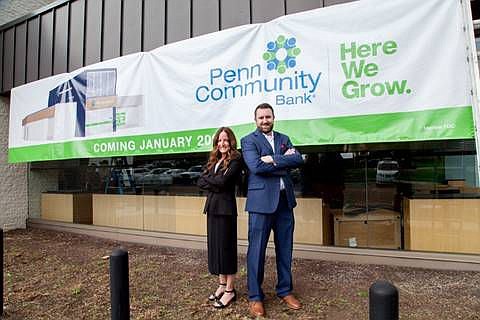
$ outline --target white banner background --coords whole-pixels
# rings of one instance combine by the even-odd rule
[[[267,102],[274,106],[277,120],[307,120],[318,121],[331,118],[388,114],[456,108],[464,108],[458,119],[468,119],[471,105],[471,81],[468,68],[462,10],[459,0],[403,0],[399,1],[363,0],[356,2],[319,9],[282,17],[264,24],[242,26],[167,45],[149,52],[130,55],[88,66],[74,72],[44,79],[12,89],[9,144],[11,161],[17,161],[125,154],[125,149],[99,153],[88,144],[88,140],[156,134],[215,128],[222,126],[247,126],[253,130],[253,110],[259,103]],[[115,68],[117,73],[116,96],[141,96],[143,100],[135,124],[90,135],[50,139],[26,140],[22,123],[26,117],[47,107],[50,90],[87,70]],[[427,113],[421,122],[405,117],[385,124],[385,134],[377,124],[371,128],[363,119],[365,137],[351,141],[328,122],[327,128],[322,122],[312,122],[303,128],[299,123],[285,130],[295,131],[293,138],[297,144],[347,143],[381,141],[376,135],[383,136],[385,141],[464,138],[473,137],[472,121],[458,124],[447,114]],[[267,43],[277,40],[279,36],[295,39],[295,47],[301,50],[295,58],[296,65],[283,73],[267,69],[267,62],[261,57],[267,50]],[[73,149],[62,155],[47,149],[49,145],[74,141]],[[370,65],[357,76],[347,79],[344,68],[360,68],[361,60]],[[226,86],[229,96],[236,85],[237,97],[231,98],[207,99],[207,94],[217,97]],[[348,51],[342,61],[341,46],[351,48],[354,42],[358,54],[365,56],[354,58]],[[127,151],[131,154],[177,152],[174,150],[139,150],[135,148]],[[272,89],[275,83],[291,84],[298,87],[266,92],[265,87]],[[364,96],[346,98],[346,95],[354,95],[361,85],[367,85]],[[254,94],[237,95],[242,90],[250,91],[251,87],[255,88]],[[200,151],[202,146],[183,149],[178,151]],[[395,88],[395,81],[398,86],[391,95],[386,93],[389,86]],[[355,135],[360,124],[354,122],[351,132]],[[315,136],[317,131],[329,138],[325,141]],[[342,88],[350,79],[359,85],[352,83],[343,92]],[[349,129],[346,121],[341,126],[344,131]],[[29,150],[28,145],[45,147]],[[393,134],[395,125],[401,132]]]

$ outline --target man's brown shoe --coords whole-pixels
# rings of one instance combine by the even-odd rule
[[[262,301],[250,301],[249,304],[249,311],[251,315],[255,317],[260,317],[258,316],[264,317],[265,315],[265,311],[264,306]]]
[[[289,294],[288,296],[282,297],[282,299],[287,305],[290,309],[298,310],[299,309],[302,307],[301,303],[295,298],[293,294]]]

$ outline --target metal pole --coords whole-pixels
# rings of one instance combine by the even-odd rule
[[[110,257],[110,282],[111,304],[111,320],[128,320],[130,317],[129,294],[129,281],[128,258],[128,252],[120,248],[116,248],[112,253]]]
[[[395,286],[384,280],[378,280],[370,287],[369,292],[369,320],[399,320],[399,300],[398,291]]]

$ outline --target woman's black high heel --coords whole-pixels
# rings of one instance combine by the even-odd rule
[[[217,296],[215,293],[217,292],[212,293],[208,298],[209,301],[215,301],[221,299],[221,298],[223,295],[225,291],[221,293]],[[219,286],[225,286],[226,288],[226,283],[224,284],[220,283]]]
[[[233,291],[233,295],[231,299],[225,304],[224,304],[219,300],[221,299],[216,300],[214,305],[213,306],[218,309],[222,309],[228,307],[232,302],[236,301],[237,296],[235,288],[231,290],[225,290],[224,293],[232,293]]]

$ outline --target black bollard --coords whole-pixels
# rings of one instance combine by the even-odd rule
[[[111,304],[111,320],[126,320],[130,318],[129,293],[129,281],[128,258],[128,252],[120,248],[116,248],[112,253],[110,257],[110,282]]]
[[[391,284],[387,281],[383,280],[379,280],[372,284],[369,290],[369,320],[399,320],[399,297],[397,288]]]

